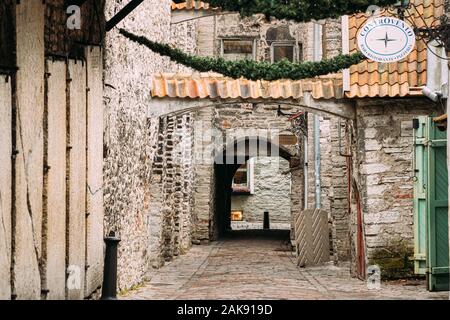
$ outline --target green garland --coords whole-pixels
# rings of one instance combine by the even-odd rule
[[[204,0],[214,7],[219,7],[225,10],[238,12],[243,16],[248,16],[259,13],[264,14],[267,18],[272,17],[282,20],[282,19],[293,20],[299,22],[307,22],[313,20],[318,20],[328,18],[336,18],[345,15],[366,11],[370,5],[376,5],[380,7],[384,7],[392,5],[398,2],[398,0]]]
[[[365,59],[361,52],[349,55],[340,55],[331,59],[327,59],[317,62],[292,63],[287,60],[283,60],[275,63],[262,62],[258,62],[251,60],[228,61],[221,58],[201,57],[188,55],[180,50],[165,44],[161,44],[150,40],[142,36],[138,36],[120,28],[120,33],[132,41],[144,46],[161,55],[169,57],[171,60],[201,72],[206,72],[213,71],[232,78],[237,79],[243,77],[250,80],[267,80],[271,81],[281,79],[299,80],[337,72],[359,63]]]

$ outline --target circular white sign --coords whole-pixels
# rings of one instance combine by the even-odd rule
[[[388,17],[377,17],[379,18],[370,19],[360,30],[357,38],[360,51],[368,58],[374,61],[387,63],[399,61],[408,56],[415,47],[415,34],[413,29],[405,22],[396,18]]]

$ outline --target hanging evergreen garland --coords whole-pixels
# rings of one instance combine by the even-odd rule
[[[329,18],[336,18],[345,15],[366,11],[370,5],[376,5],[380,7],[384,7],[392,5],[398,2],[398,0],[205,0],[213,7],[219,7],[227,11],[234,11],[238,12],[243,16],[248,16],[260,13],[264,14],[267,18],[272,17],[282,20],[282,19],[293,20],[299,22],[307,22],[313,20],[317,20]]]
[[[237,79],[242,77],[251,80],[267,80],[271,81],[281,79],[299,80],[337,72],[359,63],[366,59],[360,52],[350,55],[340,55],[331,59],[327,59],[317,62],[292,63],[287,60],[282,60],[276,63],[258,62],[251,60],[228,61],[222,58],[201,57],[188,55],[180,50],[165,44],[158,43],[150,40],[142,36],[138,36],[120,28],[120,33],[132,41],[144,46],[161,55],[166,56],[176,62],[200,72],[206,72],[213,71],[232,78]]]

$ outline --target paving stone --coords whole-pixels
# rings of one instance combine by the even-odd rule
[[[433,293],[427,291],[423,280],[412,281],[382,282],[380,290],[368,290],[366,282],[351,277],[348,263],[337,266],[330,263],[323,266],[300,268],[295,265],[295,258],[289,249],[287,233],[282,231],[261,232],[237,231],[234,236],[203,246],[195,246],[186,254],[165,265],[154,273],[146,284],[140,288],[118,298],[132,300],[152,299],[157,300],[184,299],[188,300],[205,299],[265,299],[269,300],[280,299],[306,299],[310,300],[347,299],[361,299],[365,300],[380,299],[449,299],[448,292]]]

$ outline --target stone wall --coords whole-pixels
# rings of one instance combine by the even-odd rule
[[[231,200],[231,210],[243,210],[244,214],[244,221],[251,222],[259,222],[263,221],[264,211],[269,211],[270,221],[275,223],[280,222],[291,222],[291,205],[290,201],[291,195],[291,176],[289,172],[289,162],[283,158],[260,157],[254,158],[254,173],[252,177],[254,186],[254,192],[250,195],[232,195]]]
[[[313,23],[297,23],[289,21],[278,21],[276,20],[268,21],[261,15],[257,15],[250,17],[241,18],[239,14],[230,14],[228,15],[221,15],[217,17],[215,31],[216,35],[215,44],[216,55],[220,55],[220,38],[247,38],[256,40],[256,59],[259,61],[270,61],[270,41],[275,39],[280,40],[298,41],[302,46],[302,51],[300,54],[300,60],[312,60],[313,54],[313,46],[312,42],[313,34]]]
[[[214,221],[210,221],[210,215],[214,210],[214,176],[212,152],[212,128],[214,108],[205,108],[197,111],[195,118],[196,121],[194,129],[194,159],[195,163],[194,182],[193,194],[194,204],[193,220],[195,226],[193,243],[198,244],[207,242],[212,238],[215,228]]]
[[[333,57],[342,53],[342,28],[341,19],[326,19],[323,24],[322,29],[322,42],[323,58],[328,59]]]
[[[335,262],[349,260],[350,241],[349,228],[348,182],[347,158],[341,154],[347,154],[348,144],[346,139],[345,120],[340,120],[336,117],[325,117],[319,116],[320,161],[320,169],[316,168],[316,159],[314,139],[314,114],[308,114],[308,209],[314,209],[320,205],[320,208],[328,213],[329,218],[330,244],[331,254]],[[320,170],[320,203],[316,198],[316,183],[315,176],[316,170]],[[341,126],[341,149],[339,146],[339,132],[338,134],[339,123]]]
[[[420,115],[439,114],[438,107],[425,98],[417,98],[413,100],[401,99],[379,100],[375,99],[358,101],[357,106],[356,139],[357,157],[354,175],[361,191],[362,208],[364,221],[364,231],[367,260],[369,264],[375,263],[380,265],[385,276],[411,273],[411,259],[413,255],[414,236],[413,219],[413,140],[412,119]]]
[[[167,170],[167,174],[172,174],[176,181],[173,185],[167,179],[164,186],[158,184],[158,176],[152,177],[153,163],[157,152],[161,152],[161,146],[166,146],[176,133],[161,132],[160,125],[159,119],[147,119],[147,105],[151,98],[151,86],[153,75],[162,72],[186,71],[186,69],[175,64],[144,47],[131,42],[118,33],[118,27],[107,33],[105,41],[104,66],[104,85],[105,89],[104,106],[105,110],[104,179],[105,231],[115,230],[121,239],[119,247],[118,276],[118,283],[120,291],[142,282],[150,266],[159,266],[165,258],[177,253],[187,246],[189,234],[178,229],[179,236],[169,239],[163,235],[167,233],[163,226],[168,226],[174,230],[187,223],[185,220],[176,220],[176,216],[163,216],[164,212],[172,214],[172,204],[178,212],[188,211],[184,201],[176,200],[185,197],[180,184],[189,184],[189,178],[184,182],[185,163],[178,162],[174,167]],[[143,35],[155,41],[174,44],[187,52],[194,52],[196,43],[195,22],[183,23],[171,28],[170,21],[170,0],[145,1],[117,26],[137,34]],[[190,130],[183,125],[191,120],[180,118],[162,119],[166,124],[170,123],[171,130]],[[105,9],[106,20],[110,19],[124,4],[114,1],[107,1]],[[181,148],[176,153],[187,152],[188,141],[171,142]],[[164,199],[172,189],[170,206],[164,206],[160,199]],[[170,243],[168,251],[164,251],[161,242]],[[161,205],[161,212],[156,210]]]
[[[148,232],[150,238],[149,245],[149,267],[157,268],[163,265],[165,261],[170,261],[173,257],[186,252],[190,247],[192,242],[193,216],[193,199],[191,195],[193,188],[194,177],[193,144],[193,121],[192,114],[164,117],[160,119],[158,145],[154,161],[151,187]]]
[[[225,105],[199,110],[196,119],[196,133],[205,132],[207,133],[201,137],[196,137],[196,164],[194,189],[196,229],[196,242],[203,240],[208,240],[216,238],[218,228],[214,210],[214,195],[215,185],[212,158],[200,160],[199,153],[213,154],[214,149],[202,150],[208,142],[212,142],[211,134],[214,129],[223,137],[232,138],[239,138],[258,135],[258,132],[267,135],[269,131],[276,135],[280,133],[291,133],[291,123],[286,116],[277,116],[278,105],[250,104],[237,104],[235,105]],[[297,108],[292,106],[282,106],[282,111],[288,113],[293,113],[297,111]],[[226,141],[216,142],[215,149],[220,152],[225,148]],[[292,188],[299,189],[297,185],[302,179],[296,179]],[[286,146],[294,153],[296,150],[296,146]],[[199,141],[203,141],[203,146],[199,145]],[[285,187],[289,189],[289,184]]]

